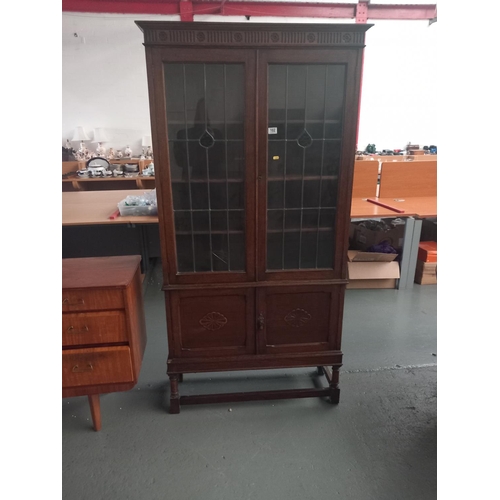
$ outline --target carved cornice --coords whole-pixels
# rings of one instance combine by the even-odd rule
[[[144,33],[144,45],[179,46],[177,45],[232,47],[265,47],[302,47],[335,46],[350,46],[363,47],[365,34],[368,25],[343,24],[339,25],[288,25],[266,24],[242,24],[222,23],[215,25],[208,23],[181,23],[150,22],[146,21],[136,23]]]

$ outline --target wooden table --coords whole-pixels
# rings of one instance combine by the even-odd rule
[[[134,190],[92,191],[62,192],[62,226],[77,225],[118,224],[151,224],[158,223],[158,216],[140,216],[126,217],[118,216],[114,219],[109,218],[118,208],[118,203],[129,195],[136,196],[140,195],[142,191],[136,189]]]
[[[112,191],[87,191],[62,193],[62,226],[70,225],[115,224],[126,224],[130,223],[145,224],[153,224],[158,223],[158,216],[131,216],[125,217],[119,216],[113,220],[109,218],[117,209],[117,203],[129,195],[138,195],[138,190],[116,190]],[[405,211],[399,215],[396,210],[392,210],[370,202],[365,198],[353,198],[351,206],[351,218],[374,218],[399,216],[404,217],[414,216],[423,217],[432,217],[437,215],[437,206],[436,197],[413,197],[396,201],[392,198],[372,198],[383,203]]]
[[[415,218],[418,213],[411,210],[410,204],[403,207],[403,203],[397,203],[390,199],[380,199],[375,197],[370,199],[383,204],[381,205],[368,201],[366,198],[353,198],[351,206],[351,219],[401,218],[405,219],[405,230],[400,263],[400,278],[398,284],[398,289],[412,288],[415,272],[422,221]],[[396,210],[404,210],[400,213]],[[389,208],[392,205],[394,209]]]
[[[367,201],[367,198],[353,198],[351,205],[351,219],[362,218],[372,218],[393,217],[398,215],[396,211],[381,206]]]
[[[401,263],[401,277],[398,288],[409,288],[413,287],[415,273],[422,225],[422,219],[437,217],[437,196],[411,196],[396,198],[397,197],[372,198],[373,201],[381,204],[380,208],[387,210],[391,207],[399,211],[398,216],[406,219],[406,223],[404,248]]]
[[[400,289],[413,286],[413,278],[415,271],[421,227],[421,218],[437,216],[437,206],[436,197],[412,197],[397,202],[392,198],[372,198],[386,205],[405,211],[401,214],[395,210],[372,203],[365,198],[353,198],[351,206],[351,219],[362,219],[400,217],[406,220],[405,234],[401,259],[401,276],[398,287]],[[114,219],[109,218],[117,209],[117,203],[129,195],[137,195],[141,192],[137,190],[116,190],[112,191],[92,191],[66,192],[62,193],[62,226],[135,225],[141,226],[158,224],[158,216],[139,216],[125,217],[119,216]],[[142,228],[140,233],[143,261],[143,265],[147,266],[148,260],[146,236]]]
[[[417,197],[396,198],[375,198],[376,200],[384,205],[393,207],[400,210],[405,210],[400,216],[415,216],[419,218],[424,218],[437,217],[437,196]]]
[[[123,217],[118,215],[114,218],[110,218],[118,209],[118,203],[129,195],[137,196],[145,191],[135,190],[90,191],[62,192],[63,257],[95,257],[99,256],[140,254],[142,256],[141,267],[144,274],[148,271],[150,258],[159,256],[158,216],[133,216]]]

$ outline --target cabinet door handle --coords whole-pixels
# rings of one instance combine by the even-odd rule
[[[75,329],[75,327],[71,325],[72,326],[69,326],[67,330],[69,333],[73,333],[88,332],[89,330],[88,326],[86,325],[82,326],[79,330]]]
[[[261,313],[260,313],[257,319],[257,326],[259,330],[263,330],[265,326],[265,319],[263,314]]]
[[[88,362],[85,366],[76,365],[72,368],[72,372],[77,373],[88,372],[93,371],[93,367],[92,363]]]
[[[79,299],[75,302],[71,303],[70,302],[68,298],[65,298],[62,303],[63,305],[74,306],[79,305],[83,305],[85,304],[84,299]]]

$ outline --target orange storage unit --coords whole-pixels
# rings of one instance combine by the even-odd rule
[[[425,241],[419,243],[418,256],[418,260],[424,262],[437,262],[437,242],[433,241]]]

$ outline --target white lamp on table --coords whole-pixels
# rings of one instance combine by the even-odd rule
[[[77,159],[81,160],[85,159],[88,155],[88,151],[85,145],[84,141],[89,141],[90,139],[82,126],[76,127],[72,141],[80,141],[80,148],[76,153]]]
[[[96,149],[96,154],[101,157],[105,155],[106,149],[101,145],[105,142],[108,142],[109,140],[103,128],[96,128],[94,131],[94,138],[92,142],[98,144],[97,148]]]
[[[152,159],[152,147],[151,136],[147,135],[143,136],[142,140],[143,152],[143,157],[144,155],[146,159]]]

